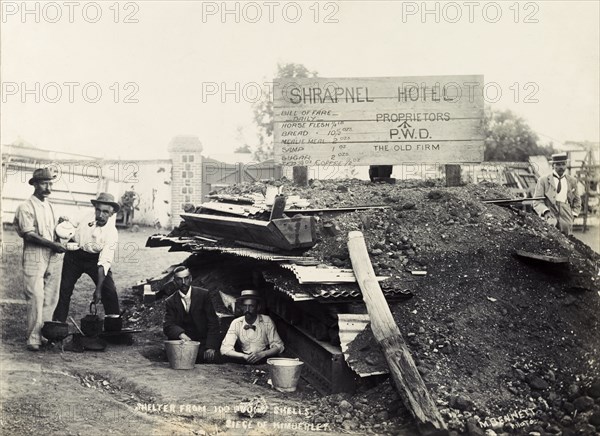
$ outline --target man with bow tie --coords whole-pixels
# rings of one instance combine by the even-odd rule
[[[221,346],[220,351],[222,355],[251,364],[260,363],[271,357],[281,354],[284,349],[284,345],[276,330],[275,326],[270,317],[258,313],[258,305],[261,300],[257,290],[243,290],[236,303],[242,306],[244,315],[232,321]],[[235,351],[236,343],[240,351]]]
[[[119,317],[119,305],[117,291],[112,275],[112,265],[118,242],[118,235],[113,215],[120,210],[120,205],[114,201],[113,195],[106,193],[100,193],[96,199],[90,200],[95,210],[86,214],[80,219],[73,238],[79,249],[72,251],[66,251],[62,271],[59,300],[53,315],[55,321],[66,322],[69,311],[71,297],[76,283],[84,272],[94,281],[95,290],[91,300],[95,303],[101,300],[106,317]]]
[[[573,222],[575,217],[579,215],[581,208],[581,200],[578,192],[577,183],[577,179],[565,173],[568,160],[567,153],[558,153],[552,155],[551,163],[553,168],[552,173],[539,179],[536,186],[534,197],[545,197],[545,200],[538,200],[534,201],[534,208],[538,215],[547,220],[549,224],[557,227],[564,234],[569,236],[572,232]]]
[[[180,266],[174,269],[173,280],[177,289],[166,301],[166,309],[163,327],[163,331],[169,340],[198,341],[200,344],[197,362],[219,363],[221,357],[217,351],[220,339],[219,322],[207,289],[191,286],[192,277],[188,267]]]

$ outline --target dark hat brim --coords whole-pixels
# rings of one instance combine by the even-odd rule
[[[98,204],[104,204],[109,205],[113,207],[115,213],[119,211],[120,210],[120,206],[118,203],[106,201],[102,201],[93,199],[89,201],[95,206]]]
[[[57,175],[55,175],[49,178],[47,177],[34,177],[30,178],[28,182],[30,185],[34,185],[36,182],[53,181],[57,178]]]

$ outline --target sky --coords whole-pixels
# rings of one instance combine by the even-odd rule
[[[495,108],[510,109],[526,120],[543,142],[599,141],[600,108],[599,4],[595,1],[479,2],[332,1],[214,2],[186,1],[86,2],[3,2],[0,34],[1,114],[1,144],[10,144],[19,139],[43,149],[120,159],[166,159],[168,142],[176,135],[198,135],[206,156],[232,151],[245,143],[256,144],[256,130],[252,123],[252,106],[257,88],[267,93],[278,63],[297,62],[327,78],[394,77],[444,75],[483,75],[486,83],[501,91],[501,96],[489,95],[487,102]]]

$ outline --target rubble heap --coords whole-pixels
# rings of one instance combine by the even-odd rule
[[[450,429],[475,433],[486,428],[514,433],[532,431],[567,434],[576,431],[592,433],[600,429],[600,356],[598,272],[599,257],[577,239],[564,236],[533,214],[516,208],[483,203],[482,200],[510,198],[509,191],[493,183],[445,188],[440,181],[406,181],[395,184],[376,184],[357,180],[314,181],[307,187],[298,187],[283,181],[282,193],[310,200],[310,208],[328,208],[363,205],[389,205],[383,209],[317,213],[317,243],[303,254],[323,263],[343,268],[351,268],[347,247],[347,232],[354,230],[363,231],[375,273],[389,278],[381,283],[382,288],[409,290],[415,297],[391,305],[392,311],[423,377]],[[354,412],[363,410],[369,392],[350,398],[322,399],[316,419],[335,420],[342,428],[374,430],[373,414],[362,413],[363,419]],[[351,344],[366,359],[379,353],[368,329]],[[266,183],[234,185],[218,193],[223,195],[248,196],[266,191]],[[545,256],[569,258],[568,264],[549,265],[514,256],[518,250]],[[369,402],[374,410],[391,419],[402,414],[401,407],[390,408],[398,398]],[[377,431],[385,431],[379,422]]]
[[[351,268],[347,245],[348,231],[363,231],[375,273],[389,278],[381,283],[383,290],[404,290],[414,294],[413,298],[389,304],[422,376],[451,430],[479,435],[489,428],[498,433],[516,433],[593,434],[600,429],[600,360],[598,269],[600,257],[584,244],[549,227],[533,213],[514,207],[503,207],[482,201],[512,197],[502,185],[486,184],[447,188],[439,181],[405,181],[394,184],[377,184],[356,180],[314,181],[306,187],[293,186],[290,182],[276,182],[284,195],[308,200],[310,209],[349,207],[364,205],[387,205],[387,208],[340,212],[326,211],[316,213],[316,244],[302,254],[321,263],[342,268]],[[316,422],[330,422],[342,429],[395,433],[406,419],[406,413],[392,387],[379,387],[351,396],[339,394],[321,399],[314,406]],[[366,329],[349,346],[367,364],[381,364],[381,355],[370,331]],[[255,198],[266,191],[268,183],[257,183],[232,186],[218,192],[219,196]],[[516,252],[525,252],[551,259],[567,258],[568,262],[555,264],[518,257]]]

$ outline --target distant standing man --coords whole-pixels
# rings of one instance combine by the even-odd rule
[[[577,187],[577,179],[565,173],[567,165],[568,158],[566,153],[558,153],[552,155],[551,162],[553,168],[553,172],[539,179],[536,186],[534,197],[545,197],[545,200],[538,200],[534,201],[534,208],[538,215],[547,220],[550,224],[556,226],[564,235],[571,235],[574,218],[579,215],[581,208],[581,201]]]
[[[84,272],[96,283],[92,301],[96,303],[101,300],[104,307],[105,315],[109,317],[119,317],[119,303],[115,284],[113,280],[111,268],[118,242],[118,234],[115,224],[115,220],[110,218],[121,208],[114,200],[113,195],[106,193],[100,193],[96,199],[91,201],[95,210],[85,215],[80,222],[74,236],[74,240],[79,246],[78,250],[66,252],[63,266],[59,300],[53,316],[53,320],[65,322],[68,315],[71,297],[76,283]]]
[[[261,300],[257,290],[243,290],[237,300],[241,305],[244,315],[232,321],[220,349],[221,355],[241,360],[251,364],[260,363],[266,359],[281,354],[284,349],[284,345],[276,330],[274,323],[269,316],[258,313],[258,305]],[[239,352],[234,348],[238,344]]]
[[[188,267],[180,266],[174,269],[174,283],[178,290],[166,300],[166,309],[163,327],[163,331],[169,340],[196,341],[200,342],[198,357],[198,362],[217,362],[221,359],[217,350],[220,338],[219,329],[219,322],[207,290],[199,287],[191,286],[192,277]]]
[[[27,302],[27,349],[31,351],[38,351],[42,342],[41,329],[45,321],[50,321],[58,300],[63,260],[64,246],[58,242],[55,232],[55,225],[63,219],[57,218],[53,207],[47,198],[52,192],[53,181],[57,178],[48,167],[34,170],[32,177],[28,183],[34,187],[34,192],[32,196],[18,207],[15,213],[14,224],[17,232],[23,239],[23,256],[22,260],[25,290],[25,295]]]

